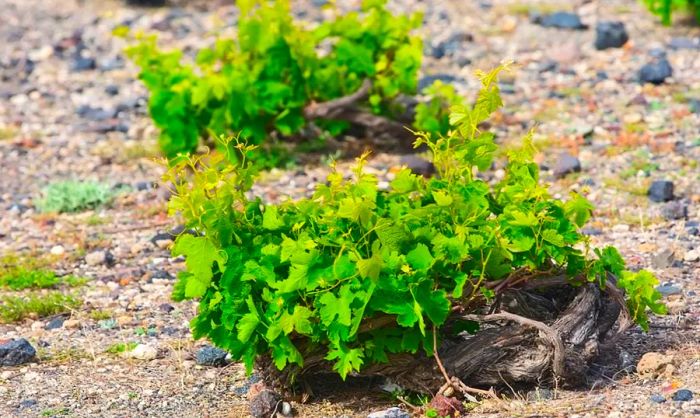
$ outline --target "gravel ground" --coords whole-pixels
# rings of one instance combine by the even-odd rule
[[[0,326],[0,339],[26,338],[37,348],[39,361],[15,367],[0,367],[0,416],[151,417],[238,417],[247,415],[245,394],[251,383],[238,363],[214,368],[197,364],[196,355],[205,342],[192,342],[187,323],[195,312],[195,304],[169,301],[173,280],[183,261],[169,257],[167,232],[177,225],[166,217],[166,191],[153,185],[163,168],[154,162],[156,133],[145,112],[146,91],[134,77],[136,69],[122,57],[123,42],[110,36],[112,29],[121,24],[161,33],[162,43],[187,49],[211,42],[211,33],[235,15],[235,8],[224,2],[189,4],[184,8],[138,9],[110,0],[0,0],[0,255],[29,254],[50,258],[54,270],[91,279],[77,291],[86,303],[57,328],[45,330],[52,317]],[[499,141],[507,145],[535,126],[544,178],[561,197],[574,190],[584,193],[597,206],[596,217],[587,230],[596,245],[618,245],[631,266],[651,269],[661,278],[671,314],[652,320],[650,333],[632,330],[596,365],[590,387],[577,391],[560,390],[541,400],[506,393],[507,401],[486,401],[472,412],[474,416],[568,416],[653,417],[700,415],[700,205],[700,130],[700,29],[687,23],[664,29],[633,0],[591,1],[574,8],[574,3],[560,2],[400,0],[391,3],[398,10],[425,9],[426,62],[423,74],[451,80],[467,95],[478,89],[473,70],[489,68],[505,58],[514,59],[519,67],[501,83],[506,107],[493,121]],[[108,208],[71,215],[42,215],[34,211],[33,200],[48,183],[60,179],[93,179],[128,188]],[[311,404],[292,403],[299,417],[360,417],[398,404],[376,388],[359,385],[318,394]],[[270,171],[254,190],[270,201],[306,195],[328,171],[321,164]],[[624,21],[631,40],[622,48],[599,51],[593,47],[596,23],[607,20]],[[532,22],[530,14],[557,10],[576,11],[588,30],[548,29]],[[648,351],[671,355],[673,367],[661,376],[646,376],[629,369]],[[674,74],[659,86],[638,83],[639,68],[665,54]],[[379,153],[371,160],[369,168],[388,181],[406,156]],[[674,182],[673,201],[653,203],[645,193],[656,179]],[[324,16],[316,1],[295,2],[296,14],[312,21]],[[141,343],[141,359],[106,352],[118,343]],[[683,387],[696,394],[691,402],[672,401],[670,396]],[[665,396],[666,403],[653,403],[653,395]]]

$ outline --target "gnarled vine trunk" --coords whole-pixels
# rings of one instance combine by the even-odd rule
[[[597,356],[601,342],[616,335],[630,324],[622,295],[611,282],[603,293],[595,283],[574,287],[561,276],[547,279],[533,280],[520,287],[503,290],[496,305],[490,308],[500,311],[481,315],[461,315],[456,308],[443,329],[449,329],[450,323],[458,319],[466,319],[481,322],[481,329],[473,335],[462,334],[453,338],[444,338],[439,348],[439,356],[449,377],[457,377],[469,386],[482,388],[532,385],[555,385],[576,386],[582,384],[591,361]],[[362,370],[361,376],[385,376],[406,389],[422,393],[435,394],[446,381],[435,358],[422,355],[390,355],[388,363],[368,365]],[[290,369],[280,372],[267,359],[258,363],[267,384],[279,390],[288,391],[293,380],[310,382],[312,387],[315,378],[332,373],[331,364],[324,359],[325,352],[306,354],[304,369]]]

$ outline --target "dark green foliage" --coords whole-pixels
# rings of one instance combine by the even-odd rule
[[[440,332],[455,306],[471,312],[480,300],[494,297],[493,282],[524,271],[537,272],[567,271],[573,286],[590,280],[604,286],[609,273],[620,277],[619,285],[628,293],[628,305],[638,322],[645,328],[647,308],[660,313],[665,310],[654,287],[656,280],[649,272],[629,273],[616,249],[590,250],[587,238],[579,232],[592,213],[592,204],[577,194],[565,202],[553,198],[540,183],[529,135],[521,150],[510,153],[505,178],[492,186],[475,175],[475,171],[489,169],[497,149],[493,134],[480,130],[481,123],[502,105],[496,80],[501,67],[480,76],[483,86],[473,106],[454,106],[449,120],[454,129],[446,136],[418,135],[415,145],[429,147],[438,174],[429,180],[406,169],[399,171],[386,191],[378,189],[378,178],[364,171],[365,157],[359,158],[351,180],[334,170],[316,189],[313,198],[273,205],[248,196],[256,171],[246,158],[251,147],[234,140],[226,148],[239,153],[238,165],[224,164],[228,157],[218,154],[179,161],[164,178],[176,186],[169,208],[203,235],[180,235],[172,252],[186,257],[186,270],[180,273],[172,295],[176,300],[200,298],[199,312],[191,323],[195,338],[208,337],[251,369],[258,355],[269,355],[278,368],[304,364],[305,355],[321,349],[342,378],[366,365],[388,361],[388,354],[433,351],[433,332]],[[474,323],[461,327],[475,333]],[[384,326],[372,326],[380,319]]]
[[[127,49],[128,54],[141,68],[140,78],[151,92],[149,107],[154,122],[161,130],[159,142],[164,153],[169,159],[181,153],[191,153],[198,147],[201,138],[217,137],[222,134],[239,134],[250,144],[261,144],[275,137],[290,137],[298,134],[307,122],[302,111],[312,102],[321,102],[347,95],[357,90],[366,78],[373,82],[370,94],[363,106],[377,114],[390,114],[393,109],[392,100],[400,93],[415,94],[422,49],[421,40],[409,33],[420,24],[420,15],[395,15],[385,8],[386,0],[364,0],[361,11],[341,15],[312,29],[293,20],[288,0],[249,0],[236,2],[240,10],[237,37],[219,39],[212,47],[199,50],[194,64],[186,63],[180,51],[162,51],[157,48],[155,36],[138,36],[140,43]],[[347,125],[340,121],[316,121],[318,125],[335,132]]]
[[[684,11],[693,14],[698,22],[700,22],[700,0],[642,0],[643,2],[651,12],[660,17],[663,24],[669,26],[672,21],[672,13],[678,11]]]

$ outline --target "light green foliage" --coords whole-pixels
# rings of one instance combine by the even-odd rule
[[[5,295],[0,297],[0,323],[9,323],[16,322],[31,316],[44,317],[66,312],[78,308],[82,305],[82,301],[77,297],[70,295],[66,295],[57,291],[52,291],[47,293],[32,292],[24,295],[16,296]]]
[[[213,46],[199,50],[194,64],[186,63],[180,51],[160,51],[153,36],[136,35],[141,42],[129,48],[126,53],[141,67],[140,78],[151,92],[149,109],[154,122],[161,130],[159,141],[164,154],[169,158],[196,150],[200,139],[223,134],[238,133],[250,144],[261,144],[274,136],[289,137],[298,134],[306,122],[303,111],[309,103],[326,101],[356,92],[366,78],[373,83],[367,100],[361,105],[378,114],[392,114],[392,100],[400,93],[414,94],[417,83],[417,72],[420,66],[422,46],[421,40],[409,33],[420,24],[420,15],[397,15],[386,9],[386,0],[363,1],[361,11],[342,15],[336,12],[336,17],[313,28],[293,20],[289,0],[255,0],[236,3],[240,10],[237,37],[218,39]],[[347,125],[343,121],[320,120],[315,122],[335,134]]]
[[[438,174],[430,180],[403,168],[385,191],[377,189],[378,178],[362,170],[367,156],[360,157],[350,180],[334,169],[309,199],[270,205],[248,195],[256,171],[244,157],[238,165],[225,164],[227,157],[217,154],[179,161],[164,178],[175,185],[169,211],[183,215],[187,225],[203,234],[199,236],[182,235],[178,240],[175,253],[186,256],[188,269],[180,275],[174,291],[176,299],[200,296],[199,314],[190,322],[195,338],[208,337],[251,369],[258,355],[269,355],[279,369],[303,366],[305,354],[321,350],[343,378],[369,364],[387,362],[390,354],[433,350],[433,332],[445,324],[456,304],[468,311],[496,294],[485,285],[518,272],[568,271],[572,285],[592,281],[604,285],[609,273],[620,277],[619,285],[629,293],[629,305],[639,323],[645,326],[647,306],[660,313],[654,277],[647,273],[628,274],[616,249],[609,247],[589,254],[587,239],[578,230],[591,215],[592,205],[579,195],[566,202],[554,199],[540,182],[530,135],[525,138],[523,148],[510,154],[504,179],[492,186],[475,175],[476,171],[489,168],[497,148],[492,134],[480,130],[481,123],[501,105],[496,79],[503,67],[479,75],[483,85],[475,104],[454,107],[450,118],[454,127],[448,136],[419,135],[414,145],[429,147]],[[245,157],[250,147],[233,140],[226,145]],[[475,331],[472,323],[457,328]]]
[[[139,344],[135,342],[130,342],[128,343],[116,343],[108,347],[105,351],[106,353],[115,354],[119,354],[131,351]]]
[[[10,255],[0,258],[0,288],[8,288],[12,290],[55,288],[63,285],[71,287],[80,286],[86,283],[86,279],[69,275],[61,277],[57,276],[54,271],[45,268],[43,263],[33,259],[23,259],[19,257]]]
[[[426,88],[423,92],[427,97],[427,101],[422,102],[417,105],[414,123],[414,127],[421,131],[434,133],[438,133],[446,136],[450,127],[449,116],[450,112],[449,109],[453,106],[463,104],[464,99],[456,93],[454,87],[437,80],[430,86]]]
[[[663,24],[668,26],[672,23],[671,16],[674,11],[684,11],[693,14],[698,22],[700,22],[700,0],[642,0],[642,1],[652,13],[660,17]]]
[[[104,205],[111,201],[115,194],[110,186],[102,183],[90,181],[62,181],[49,184],[42,192],[42,196],[34,203],[39,212],[76,212],[95,208]]]

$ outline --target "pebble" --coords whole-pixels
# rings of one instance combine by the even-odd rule
[[[638,374],[643,377],[655,378],[660,375],[669,375],[673,370],[674,357],[670,355],[666,355],[656,352],[647,352],[642,356],[637,365],[636,369]]]
[[[77,329],[81,327],[81,321],[76,319],[68,319],[70,320],[65,320],[63,324],[63,327],[67,329]]]
[[[682,290],[680,287],[667,283],[665,283],[661,285],[656,287],[656,290],[660,292],[662,295],[667,296],[678,294],[682,294]]]
[[[71,70],[75,72],[80,72],[84,71],[93,70],[97,68],[96,62],[94,58],[78,57],[73,61],[72,67],[71,65]]]
[[[700,247],[694,249],[687,252],[684,256],[684,261],[689,262],[695,262],[700,260]]]
[[[652,255],[651,259],[651,263],[654,268],[659,269],[663,269],[672,266],[675,260],[675,254],[673,250],[669,248],[666,248]]]
[[[612,48],[620,48],[630,39],[623,23],[618,21],[604,21],[598,23],[596,27],[596,37],[594,45],[596,49],[601,50]]]
[[[64,326],[65,318],[64,316],[57,316],[46,323],[44,329],[49,330],[58,329]]]
[[[89,253],[85,257],[85,261],[88,265],[93,266],[101,265],[107,263],[107,252],[100,250]]]
[[[693,392],[687,389],[679,389],[681,390],[676,391],[673,396],[672,398],[674,401],[685,402],[689,401],[693,399]]]
[[[24,338],[20,338],[4,342],[0,344],[0,366],[15,366],[31,362],[36,358],[36,351],[32,345]]]
[[[659,394],[654,394],[650,396],[650,401],[658,404],[666,402],[666,398],[663,396]]]
[[[435,173],[436,169],[433,163],[423,158],[415,155],[409,154],[401,157],[399,161],[401,165],[403,165],[410,169],[413,173],[429,177]]]
[[[288,402],[283,402],[281,406],[281,408],[280,413],[284,416],[291,416],[292,414],[292,407],[290,403]]]
[[[672,181],[666,180],[655,180],[651,185],[648,190],[648,195],[649,199],[655,202],[666,202],[672,200],[674,197],[674,185]]]
[[[207,345],[199,349],[196,354],[196,360],[197,364],[201,365],[210,366],[223,366],[227,364],[226,359],[228,353],[225,351],[215,347]]]
[[[649,83],[657,85],[664,83],[666,79],[672,76],[673,72],[672,68],[668,60],[664,57],[662,58],[656,58],[642,67],[639,71],[639,80],[643,83]]]
[[[63,246],[59,245],[54,245],[50,250],[50,254],[59,256],[64,254],[65,252],[65,250]]]
[[[128,357],[140,360],[148,361],[156,359],[158,354],[158,351],[156,347],[146,344],[138,344],[132,351],[125,353]]]
[[[560,12],[562,11],[542,16],[535,16],[533,20],[541,26],[554,28],[576,30],[582,30],[587,28],[587,26],[583,24],[580,18],[577,14],[569,12]]]
[[[569,174],[581,171],[581,164],[578,158],[568,153],[564,152],[559,155],[554,165],[553,171],[553,175],[557,178],[562,178]]]
[[[672,201],[665,204],[661,209],[661,213],[664,218],[668,220],[677,220],[686,219],[688,216],[688,205],[681,201]]]
[[[370,413],[366,418],[410,418],[410,414],[407,412],[397,407],[393,407],[380,411]]]
[[[263,390],[253,398],[249,404],[250,414],[255,418],[267,418],[272,416],[277,411],[281,397],[276,393],[270,390]]]

